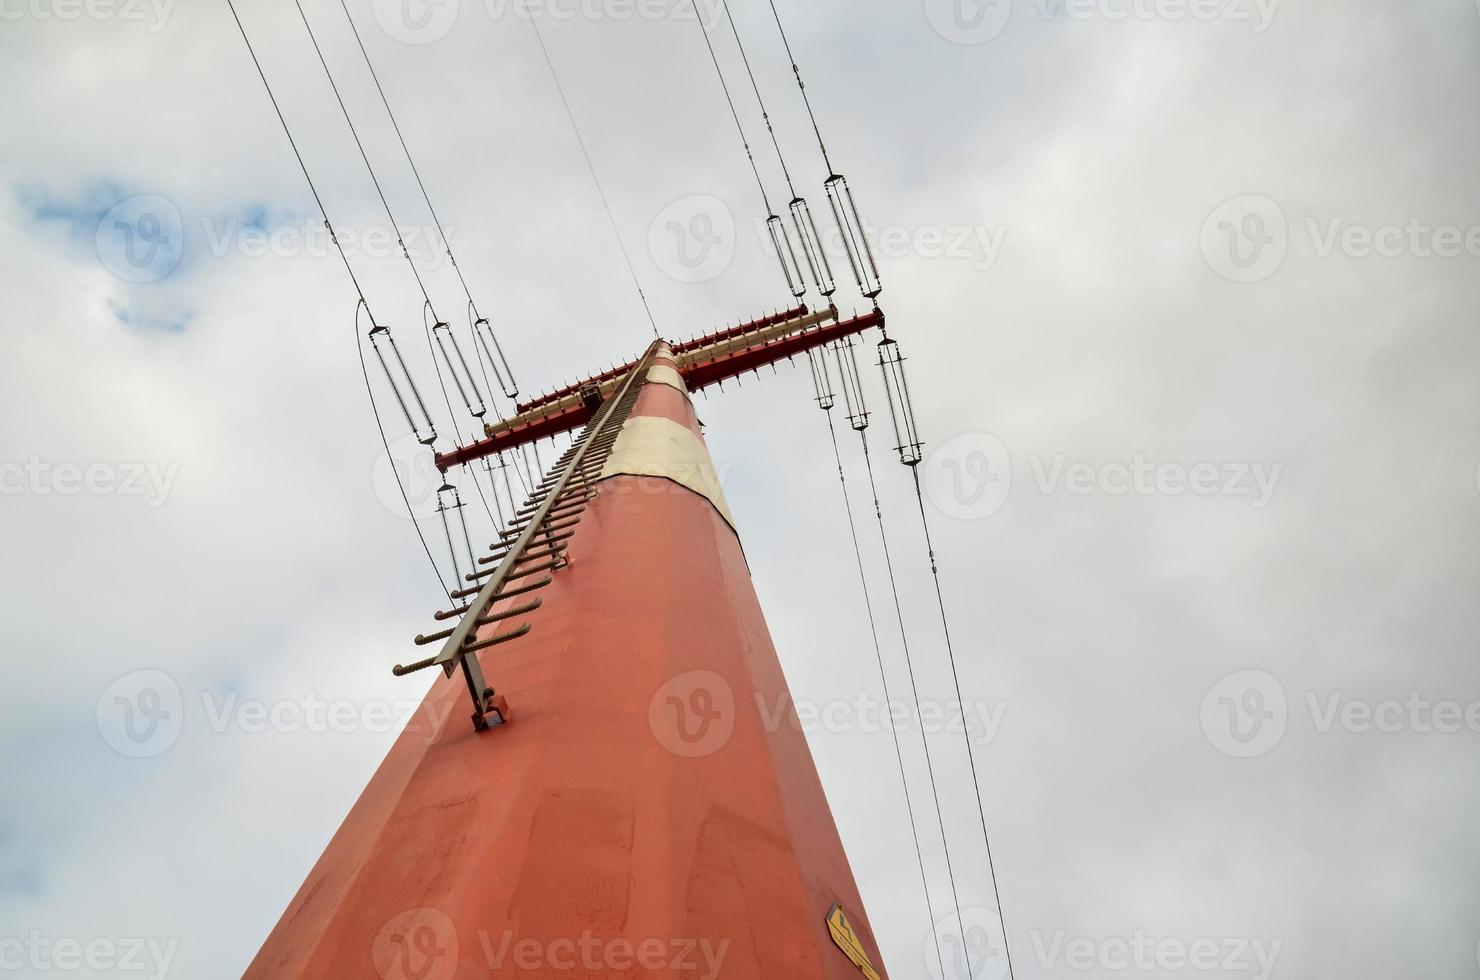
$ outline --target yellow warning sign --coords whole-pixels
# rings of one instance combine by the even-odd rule
[[[834,942],[869,980],[882,980],[872,963],[861,941],[841,905],[834,906],[828,916],[827,923]]]

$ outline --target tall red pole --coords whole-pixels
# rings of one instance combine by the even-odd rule
[[[570,542],[569,565],[557,572],[527,638],[477,654],[488,683],[509,701],[510,723],[479,734],[467,723],[468,691],[462,678],[439,676],[416,720],[399,739],[247,971],[246,977],[380,977],[386,980],[450,980],[454,978],[683,978],[687,980],[844,980],[885,974],[852,873],[806,742],[790,711],[791,699],[722,489],[672,352],[662,346],[601,475],[597,494]]]

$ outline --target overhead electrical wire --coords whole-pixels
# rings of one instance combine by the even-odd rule
[[[775,0],[768,0],[774,19],[825,164],[829,172],[825,187],[860,291],[877,306],[883,287],[876,259],[869,244],[861,213],[846,178],[834,167],[798,61],[791,46]],[[902,462],[911,469],[957,702],[964,704],[947,612],[918,469],[923,457],[923,446],[917,431],[899,346],[886,335],[880,347],[880,362]],[[835,345],[846,397],[856,393],[862,424],[854,424],[861,437],[891,585],[900,622],[901,636],[905,637],[905,626],[868,446],[866,415],[851,340]],[[1016,980],[1011,946],[987,823],[970,731],[964,731],[972,781],[1006,955],[1009,980]],[[850,388],[850,367],[855,385]],[[906,657],[908,663],[908,642],[905,638]],[[844,364],[845,351],[851,363]],[[911,665],[911,685],[915,679]],[[957,921],[961,924],[958,902]],[[954,878],[952,874],[952,889],[955,896]]]
[[[429,312],[435,325],[423,322],[448,411],[454,418],[454,440],[461,446],[461,440],[456,436],[456,423],[445,379],[435,356],[440,350],[468,411],[481,418],[487,407],[449,326],[440,319],[420,271],[407,248],[390,204],[300,1],[293,0],[366,167],[381,203],[394,229],[403,255],[411,270],[424,299],[424,314]],[[370,380],[362,342],[359,341],[359,311],[363,309],[371,322],[370,338],[390,382],[392,390],[413,432],[421,436],[416,422],[383,353],[375,342],[377,335],[384,334],[435,442],[435,430],[420,395],[387,329],[378,323],[341,242],[338,240],[321,196],[283,114],[279,103],[232,0],[226,2],[358,297],[354,322],[361,371],[383,447],[390,459],[390,445]],[[829,198],[844,234],[844,241],[857,278],[867,297],[876,300],[882,287],[847,180],[835,172],[803,79],[774,0],[769,1],[830,176],[826,183]],[[518,394],[507,360],[504,358],[490,324],[482,316],[383,87],[345,0],[340,2],[469,304],[477,360],[477,344],[483,340],[478,327],[485,324],[493,343],[492,350],[485,341],[483,347],[489,365],[503,390],[510,398]],[[867,410],[863,407],[856,363],[844,364],[844,357],[852,357],[852,341],[834,347],[850,401],[850,420],[859,432],[881,538],[886,567],[897,614],[913,697],[918,714],[920,701],[903,610],[867,438]],[[806,202],[798,193],[732,12],[727,6],[726,13],[793,199],[790,207],[816,286],[829,299],[835,286]],[[713,44],[700,21],[707,46],[769,215],[768,222],[787,280],[799,299],[806,292],[789,236],[779,217],[774,212],[742,122]],[[529,20],[654,334],[660,335],[646,295],[549,50],[535,18]],[[886,701],[891,698],[848,483],[830,411],[827,418]],[[903,460],[910,464],[958,703],[961,703],[962,693],[937,561],[918,472],[919,457]],[[970,734],[966,733],[968,757],[999,915],[1002,917],[1004,941],[1007,942],[1008,976],[1014,976],[1000,892]],[[457,510],[464,546],[472,562],[472,544],[456,488],[447,482],[439,492],[439,513],[446,526],[455,577],[459,569],[458,551],[447,516],[449,511]],[[943,817],[943,810],[927,738],[922,734],[926,765],[946,856],[947,870],[958,924],[962,921],[958,894]],[[893,735],[928,911],[935,920],[909,785],[897,731]],[[440,589],[451,594],[413,509],[399,472],[394,472],[397,486]],[[445,328],[472,392],[472,398],[463,387],[451,354],[436,332]],[[515,509],[509,465],[501,453],[498,456],[511,509]],[[533,473],[528,480],[517,464],[522,462],[527,470],[531,463],[526,451],[522,451],[513,469],[527,491],[534,479]],[[475,471],[473,481],[490,519],[495,520]],[[497,505],[497,482],[490,460],[486,468],[494,487],[494,504]],[[938,930],[934,929],[937,957],[944,973]],[[478,363],[490,395],[493,394],[483,362]],[[907,389],[902,389],[903,408],[909,414]],[[451,492],[451,505],[442,498],[442,492]],[[499,506],[499,521],[502,522],[503,508]],[[886,392],[890,381],[886,367]],[[480,410],[472,408],[476,398]],[[891,394],[891,410],[896,408]],[[895,418],[897,432],[900,417]],[[539,462],[538,448],[534,459]],[[913,417],[907,423],[913,428]]]
[[[356,346],[366,391],[381,440],[401,497],[441,591],[451,593],[422,530],[399,472],[395,468],[388,437],[374,394],[359,332],[359,311],[363,308],[376,331],[383,329],[377,324],[373,312],[345,251],[336,234],[324,203],[280,106],[275,94],[232,0],[225,0],[279,121],[323,219],[325,227],[348,274],[358,297],[355,320]],[[392,377],[391,386],[415,432],[416,426]],[[407,379],[418,402],[421,398],[408,374]]]
[[[788,36],[774,0],[768,0],[789,61],[797,82],[825,162],[830,172],[835,173],[834,169],[804,82],[800,67],[790,45]]]
[[[911,472],[948,656],[948,660],[958,704],[963,704],[961,685],[943,593],[941,578],[930,529],[918,467],[924,460],[924,443],[918,432],[905,366],[906,359],[898,343],[886,336],[878,347],[880,367],[900,460]],[[1011,945],[981,792],[979,776],[969,729],[963,728],[973,787],[1005,948],[1010,980],[1013,976]]]
[[[482,411],[475,411],[453,368],[453,363],[447,347],[439,331],[445,330],[460,361],[467,373],[466,359],[462,356],[460,347],[457,345],[455,337],[451,337],[450,328],[437,317],[435,309],[421,276],[400,234],[399,227],[374,168],[370,161],[366,150],[344,102],[338,86],[328,65],[326,59],[299,0],[295,0],[296,7],[328,81],[358,149],[365,164],[387,216],[392,226],[396,231],[398,243],[407,262],[411,269],[424,298],[423,313],[431,312],[433,319],[437,320],[436,326],[429,325],[424,317],[424,326],[427,336],[428,346],[432,353],[433,365],[436,371],[441,389],[453,424],[454,441],[460,448],[462,443],[456,432],[456,415],[451,406],[450,396],[440,366],[437,362],[436,354],[439,347],[459,389],[463,396],[465,404],[470,412],[476,417],[481,415]],[[394,339],[390,337],[389,342],[400,369],[407,379],[417,403],[423,415],[430,419],[426,412],[425,405],[400,355],[399,350],[394,343]],[[407,493],[402,485],[398,471],[396,477],[399,490],[416,526],[418,536],[422,539],[423,547],[427,550],[428,556],[436,567],[435,559],[432,559],[430,549],[427,545],[419,523],[416,518]],[[376,324],[376,329],[371,332],[372,345],[376,348],[377,355],[380,359],[383,367],[389,376],[391,372],[379,347],[375,342],[376,336],[385,329]],[[489,507],[481,486],[474,476],[474,487],[483,503],[484,509],[492,521],[492,512]],[[404,413],[410,421],[410,413],[403,397],[392,379],[392,389]],[[389,442],[384,433],[380,420],[378,407],[373,404],[373,393],[372,396],[372,407],[376,416],[377,424],[382,430],[382,441],[385,446],[388,458],[390,458]],[[481,395],[477,393],[476,385],[468,372],[468,378],[480,405],[480,409],[484,408]],[[449,535],[449,551],[454,555],[454,579],[457,573],[455,557],[456,548],[454,543]],[[431,437],[420,441],[429,446],[435,442],[435,428],[433,425]],[[362,294],[362,304],[369,314],[369,303],[364,303]],[[439,507],[442,506],[441,494],[439,490]],[[440,568],[438,569],[438,577],[441,582]],[[444,489],[451,486],[444,482]],[[376,321],[371,314],[372,325]],[[234,6],[232,9],[234,16],[236,12]],[[238,17],[238,27],[242,26]],[[259,62],[258,69],[261,74],[261,67]],[[263,75],[264,85],[266,82],[265,75]],[[243,38],[247,37],[243,29]],[[360,355],[363,361],[363,350]],[[304,167],[306,178],[308,173]],[[342,257],[344,252],[340,247]],[[411,423],[415,429],[415,422]],[[339,244],[336,239],[336,247]],[[255,51],[253,55],[255,61]],[[322,201],[320,205],[322,211]],[[274,97],[274,106],[276,102]],[[279,115],[281,120],[281,111]],[[317,191],[315,195],[317,200]],[[346,267],[348,263],[346,258]]]
[[[365,164],[384,210],[398,239],[398,243],[427,306],[431,308],[435,317],[435,308],[420,272],[401,236],[400,228],[356,127],[345,103],[300,0],[293,0],[309,38],[358,149]]]
[[[857,284],[864,297],[876,303],[883,290],[877,262],[867,237],[862,216],[847,180],[833,165],[798,62],[792,50],[787,33],[774,0],[769,0],[776,24],[829,174],[824,186],[842,237]]]
[[[869,626],[878,666],[886,706],[893,706],[893,701],[883,655],[846,474],[831,410],[832,404],[831,394],[824,395],[823,388],[818,386],[818,403],[823,406],[836,463]],[[942,978],[949,976],[945,970],[927,874],[898,729],[890,725],[905,802],[922,883],[932,935]],[[815,378],[819,368],[826,376],[826,361],[821,358],[814,359],[809,351]]]
[[[791,240],[782,220],[773,208],[751,146],[717,53],[701,18],[696,18],[696,22],[703,37],[726,101],[740,137],[745,153],[761,194],[763,204],[767,213],[767,227],[789,291],[798,301],[806,296],[807,289]]]
[[[925,508],[918,466],[911,468],[928,555],[958,704],[964,704],[942,588],[940,574]],[[1010,980],[1014,977],[1012,962],[1011,942],[1006,923],[999,881],[995,865],[971,738],[969,728],[963,727],[972,779],[996,905],[1001,923]]]
[[[891,592],[898,622],[917,719],[921,719],[921,703],[910,649],[907,629],[888,537],[883,516],[866,431],[859,430],[870,485]],[[963,921],[940,797],[927,736],[921,723],[921,739],[945,854],[948,874],[958,929]],[[970,966],[970,949],[963,946],[968,962],[967,976],[975,976]]]
[[[883,552],[917,719],[922,717],[921,703],[909,640],[909,634],[900,594],[871,455],[868,437],[870,417],[856,359],[856,347],[852,337],[845,337],[832,344],[844,394],[846,414],[851,427],[859,434]],[[941,835],[953,904],[958,925],[962,920],[959,897],[951,854],[950,840],[945,827],[942,804],[927,735],[921,723],[920,733],[935,810]],[[969,948],[966,952],[969,967],[970,953]],[[968,977],[975,974],[968,968]]]
[[[560,100],[586,163],[591,177],[604,208],[617,243],[655,337],[662,338],[646,294],[597,171],[587,143],[582,133],[538,23],[538,18],[530,14],[525,3],[525,18],[531,26]]]
[[[744,43],[733,15],[730,5],[721,0],[742,60],[757,100],[765,124],[792,197],[788,206],[814,285],[822,296],[830,302],[836,290],[830,263],[821,244],[821,237],[807,201],[797,190]]]
[[[456,434],[456,414],[451,407],[450,398],[437,356],[439,350],[470,415],[480,419],[486,414],[487,406],[448,323],[439,316],[420,271],[410,253],[376,171],[342,96],[338,85],[300,0],[293,0],[302,22],[374,186],[402,253],[424,299],[423,317],[433,361],[454,426],[454,441],[461,449],[462,441]],[[458,375],[457,365],[462,367],[465,378]],[[472,394],[463,386],[464,378],[471,388]],[[427,322],[426,313],[431,315],[431,323]]]
[[[486,414],[487,406],[460,346],[448,323],[439,316],[422,276],[401,234],[399,224],[318,40],[300,0],[293,0],[303,25],[376,191],[403,255],[423,296],[423,326],[432,362],[452,425],[452,441],[460,449],[464,444],[457,428],[457,413],[453,408],[446,379],[438,359],[439,352],[470,416],[479,421]],[[361,42],[360,46],[398,137],[402,135],[378,78]],[[473,486],[490,521],[495,518],[475,472],[473,476]],[[405,140],[400,139],[424,196],[425,188]],[[428,195],[427,202],[441,233],[441,226]],[[456,555],[456,546],[449,532],[449,551]],[[351,28],[358,42],[359,36],[351,17]],[[477,322],[470,326],[477,341]],[[439,490],[439,507],[444,507]],[[444,480],[444,489],[452,485]],[[469,293],[470,308],[474,306]],[[460,365],[463,375],[457,374]]]
[[[517,382],[489,321],[479,312],[476,301],[454,253],[450,239],[446,233],[407,141],[402,131],[346,0],[340,0],[341,6],[389,118],[427,206],[447,255],[468,300],[475,343],[482,343],[486,357],[505,396],[512,399],[518,396]],[[486,339],[477,329],[480,324],[487,328]],[[485,386],[489,382],[485,372]]]

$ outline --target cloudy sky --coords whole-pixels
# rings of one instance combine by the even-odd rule
[[[856,189],[881,253],[892,332],[907,349],[929,460],[923,468],[1018,977],[1480,978],[1480,668],[1477,660],[1480,512],[1480,189],[1480,14],[1473,0],[996,0],[785,0],[830,147]],[[0,526],[5,544],[0,742],[0,974],[51,975],[87,943],[93,958],[70,975],[238,976],[275,922],[425,688],[389,675],[438,603],[435,583],[396,499],[358,374],[351,287],[317,232],[318,214],[223,2],[0,0],[0,285],[8,306],[0,371]],[[350,0],[481,306],[497,321],[526,391],[550,387],[640,351],[652,334],[530,28],[513,1],[447,0],[439,7]],[[761,206],[694,22],[663,4],[551,1],[539,20],[661,330],[676,338],[775,309],[788,298],[755,230]],[[794,695],[806,705],[866,705],[882,698],[823,420],[801,371],[786,369],[699,403]],[[378,316],[400,330],[418,377],[429,379],[414,285],[291,4],[241,0],[241,13]],[[851,708],[810,740],[892,976],[928,977],[929,924],[889,734]],[[461,316],[457,281],[426,240],[429,219],[334,2],[305,3],[443,315]],[[872,434],[925,703],[953,700],[910,483]],[[991,938],[995,912],[960,733],[930,734],[968,936]],[[798,184],[819,205],[824,172],[761,0],[734,4]],[[951,900],[917,732],[902,736],[936,914]],[[861,524],[892,680],[905,671],[872,526]],[[748,92],[737,90],[773,199],[786,192]],[[327,731],[303,719],[325,701],[358,706],[349,730]],[[857,512],[868,518],[857,439],[844,435]],[[425,470],[411,464],[412,492],[426,515]],[[716,32],[721,57],[739,71],[732,40]]]

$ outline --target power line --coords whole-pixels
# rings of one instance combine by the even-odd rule
[[[427,206],[447,255],[468,300],[475,342],[484,339],[478,335],[478,324],[488,324],[479,311],[468,283],[454,253],[450,239],[445,230],[427,189],[418,166],[389,101],[376,69],[345,0],[339,0],[354,37]],[[489,323],[487,336],[494,342],[491,350],[485,345],[485,353],[506,396],[512,398],[517,396],[518,387],[511,368]],[[493,356],[496,351],[509,381],[506,385],[497,364],[493,363]],[[486,387],[492,396],[492,388],[482,362],[478,361]]]
[[[893,702],[883,656],[857,529],[836,430],[830,409],[825,411],[836,462],[870,630],[878,664],[886,706],[892,706]],[[908,816],[916,853],[936,952],[943,980],[947,977],[944,965],[925,865],[897,727],[890,725]]]
[[[861,213],[847,180],[833,166],[797,60],[793,52],[774,0],[769,0],[775,21],[829,174],[824,185],[825,190],[839,228],[855,279],[863,296],[877,303],[883,289],[877,261],[868,240]],[[818,250],[824,264],[828,261],[819,246]],[[835,289],[831,281],[831,269],[827,268],[829,284]],[[832,293],[824,290],[824,296]]]
[[[374,327],[376,323],[372,310],[345,252],[335,233],[321,196],[283,114],[279,103],[232,0],[227,0],[227,4],[282,128],[318,207],[326,228],[358,295],[354,328],[357,351],[367,393],[386,457],[422,547],[443,592],[450,592],[418,521],[401,477],[395,467],[387,435],[374,395],[359,333],[359,309],[364,308]],[[407,378],[418,401],[420,396],[408,374]],[[399,400],[400,394],[392,380],[392,388]]]
[[[300,0],[293,0],[344,118],[369,174],[404,257],[424,298],[423,315],[429,349],[434,367],[447,404],[455,443],[460,449],[463,445],[457,429],[457,415],[452,408],[445,378],[437,358],[438,348],[470,415],[480,419],[486,412],[486,405],[450,327],[438,314],[420,272],[407,247],[392,209],[319,43]],[[452,355],[435,335],[444,328],[473,392],[471,398],[456,370]],[[428,311],[434,323],[425,323]],[[473,402],[476,398],[480,408],[474,411]]]
[[[412,153],[404,136],[351,13],[345,0],[340,0],[342,8],[392,125],[434,222],[436,228],[467,297],[476,312],[476,302],[453,253],[450,240],[445,231],[428,192]]]
[[[763,119],[776,151],[780,165],[793,198],[799,198],[776,133],[768,112],[754,72],[734,18],[732,10],[726,3],[724,9],[743,62],[759,104]]]
[[[964,704],[938,567],[925,508],[918,466],[910,466],[914,483],[940,614],[958,704]],[[987,824],[973,748],[969,730],[963,727],[971,773],[998,914],[1002,929],[1010,980],[1014,978],[1011,947]]]
[[[442,356],[470,414],[479,419],[485,409],[483,399],[455,337],[451,337],[451,330],[439,316],[422,277],[402,237],[399,225],[338,86],[300,0],[294,0],[302,22],[361,157],[366,167],[386,215],[397,236],[398,243],[424,299],[423,316],[425,333],[432,362],[449,415],[454,443],[459,449],[464,445],[457,428],[457,414],[453,408],[447,383],[437,356],[440,343],[434,336],[444,326],[473,391],[472,397],[478,401],[481,410],[474,411],[472,402],[458,375],[451,355],[445,346],[441,346]],[[482,489],[475,476],[473,486],[483,503],[485,511],[490,511]],[[403,137],[402,142],[424,195],[425,189]],[[377,76],[376,84],[389,113],[390,107]],[[392,124],[400,138],[400,130],[391,111]],[[430,312],[433,323],[428,323],[425,315]],[[430,209],[431,203],[428,196],[427,201]],[[364,54],[368,65],[368,54]],[[442,228],[438,220],[439,233]],[[355,30],[357,41],[359,36]],[[372,75],[374,70],[370,64]]]
[[[327,62],[300,0],[294,0],[295,5],[357,147],[366,166],[388,219],[397,236],[398,243],[428,307],[432,309],[433,317],[437,318],[435,308],[421,275],[401,235],[399,227],[377,175]]]
[[[536,18],[526,8],[526,17],[532,28],[553,82],[604,208],[618,245],[655,336],[661,338],[652,310],[600,179],[587,144],[583,136]]]
[[[755,177],[766,210],[770,215],[775,213],[770,203],[768,195],[745,130],[738,113],[734,99],[722,69],[715,49],[701,18],[696,20],[704,37],[706,47],[712,61],[725,98],[739,133],[748,160]]]
[[[797,190],[763,97],[731,8],[725,4],[725,11],[740,54],[792,197],[788,207],[792,217],[794,227],[815,286],[822,297],[831,302],[836,290],[836,284],[829,259],[821,243],[821,237],[807,201]]]
[[[830,173],[836,173],[830,161],[826,145],[821,133],[817,118],[812,106],[798,62],[790,46],[788,37],[776,6],[775,0],[769,0],[773,15],[782,39],[785,50],[795,76],[825,162]]]
[[[397,483],[398,491],[406,507],[423,549],[443,591],[450,596],[457,587],[449,588],[443,579],[441,570],[432,554],[426,537],[417,518],[394,458],[391,452],[389,441],[374,396],[364,355],[363,344],[359,337],[358,310],[355,327],[356,346],[366,390],[369,399],[379,435],[386,455],[387,462]]]
[[[283,130],[323,218],[325,227],[341,258],[358,296],[368,312],[370,307],[353,269],[328,217],[326,208],[283,114],[282,110],[232,1],[227,0],[228,7],[235,21]],[[374,322],[373,312],[369,315]]]
[[[879,363],[894,430],[900,462],[911,471],[931,570],[957,703],[964,706],[960,680],[943,593],[943,589],[929,524],[919,472],[924,445],[918,430],[905,366],[906,360],[898,343],[886,336],[879,346]],[[973,787],[1007,956],[1009,977],[1013,977],[1010,941],[995,867],[971,736],[968,728],[963,727],[962,734],[966,745]]]
[[[730,112],[740,136],[746,156],[757,183],[767,215],[767,229],[790,292],[799,301],[806,296],[807,286],[790,235],[781,219],[772,206],[730,88],[712,41],[702,19],[696,17],[696,23],[702,35]],[[809,242],[796,210],[800,198],[794,196],[792,210],[814,278],[824,298],[831,297],[831,290],[823,286],[817,274],[817,265],[812,253],[808,248]],[[775,144],[780,155],[779,141]],[[790,173],[786,175],[790,186]],[[781,165],[785,171],[784,158]],[[736,30],[737,43],[740,38]]]
[[[909,647],[908,634],[877,486],[872,464],[866,429],[858,429],[862,445],[889,580],[898,622],[917,718],[921,716],[920,698]],[[958,925],[963,921],[950,853],[950,847],[927,737],[922,723],[921,738],[939,826],[942,836],[949,881]],[[969,961],[971,952],[967,948],[968,975],[972,975]]]

